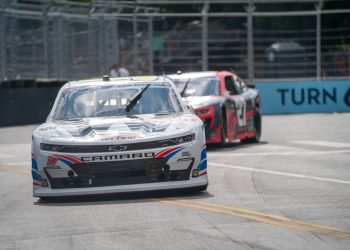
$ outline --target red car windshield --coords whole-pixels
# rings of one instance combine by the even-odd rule
[[[220,93],[219,83],[219,79],[216,77],[200,77],[196,78],[192,78],[174,79],[173,80],[178,89],[183,97],[194,96],[218,96]]]

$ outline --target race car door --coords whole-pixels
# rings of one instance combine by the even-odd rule
[[[252,91],[249,91],[248,87],[245,84],[239,77],[234,76],[233,78],[236,88],[239,89],[240,93],[240,95],[244,100],[245,104],[245,108],[244,112],[246,124],[245,122],[246,129],[245,127],[245,132],[247,132],[249,127],[252,126],[253,126],[253,116],[255,108],[255,97]]]
[[[246,115],[246,103],[245,99],[242,95],[243,90],[240,87],[235,80],[236,80],[234,76],[226,76],[225,79],[225,85],[226,89],[229,94],[228,101],[230,102],[232,115],[229,116],[233,119],[229,123],[231,124],[230,128],[232,128],[233,138],[235,139],[239,139],[239,135],[244,132],[245,132],[247,124]],[[228,136],[230,139],[229,135]]]
[[[227,136],[230,141],[236,139],[240,132],[240,128],[246,126],[245,113],[245,103],[244,98],[240,95],[241,91],[237,88],[234,82],[234,79],[232,75],[225,77],[225,85],[226,93],[227,101],[226,99],[227,106],[226,104],[227,110]]]

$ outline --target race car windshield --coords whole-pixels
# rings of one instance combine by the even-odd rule
[[[59,100],[54,117],[55,120],[70,120],[93,117],[123,116],[128,115],[153,114],[170,114],[184,111],[174,91],[167,82],[152,84],[146,82],[144,83],[132,83],[103,86],[90,86],[69,88],[63,91]],[[126,112],[127,105],[134,96],[146,87],[148,85],[147,89],[137,101],[133,107],[129,112]]]
[[[175,79],[174,82],[183,97],[194,96],[218,96],[219,94],[219,80],[215,77],[199,77],[201,78],[196,78],[188,79],[190,78],[182,79]]]

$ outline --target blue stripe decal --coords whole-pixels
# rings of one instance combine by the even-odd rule
[[[35,180],[40,182],[42,178],[40,175],[41,174],[36,173],[38,172],[32,171],[32,176],[33,180]]]
[[[207,156],[206,152],[206,148],[204,148],[201,153],[201,160],[205,159]]]
[[[181,148],[179,149],[178,149],[166,156],[164,157],[168,159],[169,159],[177,153],[183,149],[185,148]]]
[[[37,161],[33,158],[32,159],[32,169],[36,170],[37,172],[38,170]]]
[[[62,158],[58,159],[70,167],[75,164],[73,164],[73,163],[65,159]]]
[[[207,160],[204,160],[203,162],[199,164],[198,169],[200,171],[206,169],[207,169]]]

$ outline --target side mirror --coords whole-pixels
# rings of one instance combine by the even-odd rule
[[[186,105],[186,106],[192,114],[195,114],[195,111],[191,105],[187,104]]]
[[[247,84],[248,89],[249,88],[251,88],[255,89],[255,87],[256,89],[255,84]]]

